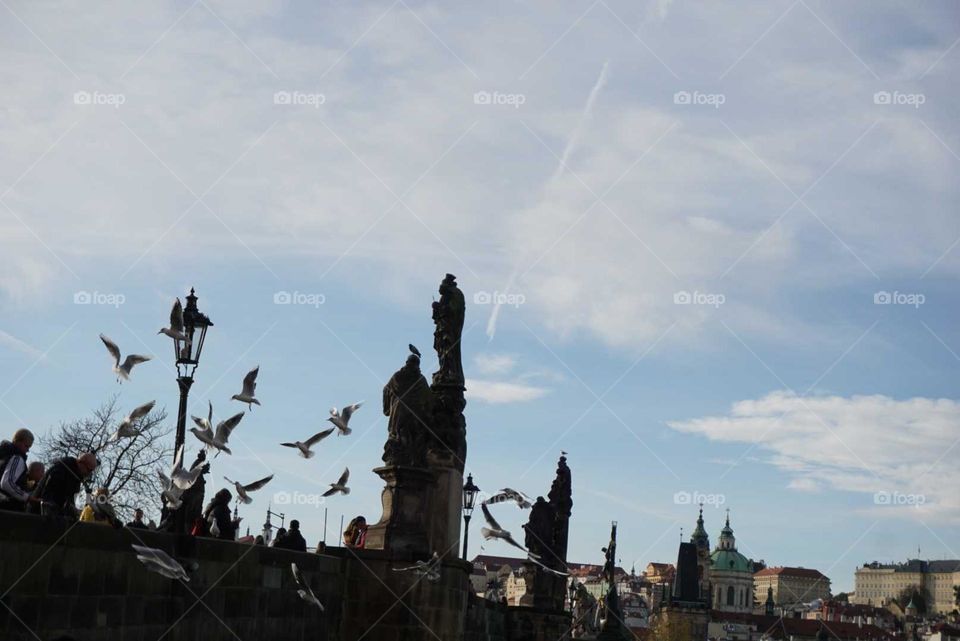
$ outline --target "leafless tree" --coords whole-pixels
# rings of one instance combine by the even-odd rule
[[[165,409],[155,409],[134,424],[140,433],[136,436],[111,442],[110,438],[125,415],[118,406],[118,397],[114,395],[93,412],[91,416],[62,423],[38,440],[37,457],[49,464],[62,456],[75,456],[86,451],[95,452],[100,463],[88,483],[93,488],[106,487],[110,490],[111,501],[122,520],[128,520],[136,507],[143,509],[148,518],[159,515],[161,485],[156,470],[169,466],[172,458],[172,448],[168,438],[172,431],[163,425],[167,417]]]

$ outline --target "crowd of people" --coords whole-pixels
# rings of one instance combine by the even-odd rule
[[[221,488],[203,509],[205,476],[209,471],[205,451],[201,450],[190,469],[202,464],[202,472],[196,482],[180,496],[180,506],[172,510],[162,496],[161,524],[145,523],[143,510],[136,507],[132,520],[124,524],[116,515],[110,504],[110,494],[108,488],[99,488],[92,493],[88,488],[89,480],[99,464],[93,452],[63,457],[51,463],[48,469],[41,461],[28,462],[28,454],[34,442],[34,436],[29,429],[18,429],[11,439],[0,442],[0,510],[62,517],[83,522],[130,528],[155,529],[174,533],[183,528],[182,533],[236,541],[239,522],[231,513],[230,506],[233,496],[229,489]],[[270,547],[306,552],[307,545],[298,520],[293,519],[287,528],[280,527]],[[359,550],[365,547],[367,524],[363,515],[351,520],[343,535],[343,545]],[[84,488],[89,495],[82,510],[76,510],[77,494]],[[266,543],[261,535],[252,542],[262,545]],[[317,548],[318,553],[326,549],[322,541]]]

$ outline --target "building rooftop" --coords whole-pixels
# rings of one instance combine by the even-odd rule
[[[779,566],[766,568],[755,573],[755,577],[773,576],[778,575],[818,579],[821,578],[830,580],[818,570],[799,567],[791,567]]]
[[[880,563],[876,561],[870,563],[864,564],[862,569],[883,570],[892,570],[896,572],[939,573],[960,572],[960,560],[931,560],[911,559],[901,563]]]
[[[711,621],[722,623],[737,623],[754,626],[757,631],[765,634],[771,638],[788,640],[792,637],[816,638],[821,629],[825,627],[830,639],[845,641],[869,640],[878,641],[894,641],[896,637],[884,630],[871,624],[860,625],[852,622],[823,622],[811,619],[791,618],[711,610]]]

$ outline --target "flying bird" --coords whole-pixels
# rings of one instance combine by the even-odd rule
[[[212,401],[208,401],[209,407],[208,416],[206,419],[199,417],[191,416],[192,419],[201,431],[209,432],[211,439],[213,435],[213,429],[212,420],[213,416]]]
[[[212,512],[208,518],[209,529],[209,533],[214,537],[219,537],[220,533],[220,530],[216,520]]]
[[[328,497],[338,493],[346,495],[350,493],[350,488],[346,485],[349,478],[349,469],[346,468],[336,483],[330,483],[330,489],[323,494],[323,497]]]
[[[183,457],[185,445],[181,445],[176,454],[174,462],[174,466],[171,472],[170,479],[171,484],[182,492],[193,486],[193,485],[201,475],[206,464],[206,461],[200,461],[193,467],[189,470],[185,470],[183,466]]]
[[[170,317],[170,326],[161,329],[156,333],[163,334],[176,340],[190,343],[190,338],[185,334],[184,325],[183,309],[179,298],[177,298],[171,310]]]
[[[214,449],[218,450],[217,457],[221,451],[229,455],[232,453],[227,443],[232,432],[240,422],[244,415],[243,411],[231,417],[218,423],[215,432],[195,427],[189,429],[193,434],[210,449]]]
[[[336,429],[332,427],[326,430],[317,433],[303,442],[300,441],[281,443],[282,446],[296,448],[300,451],[301,456],[308,459],[313,457],[315,453],[310,449],[314,446],[326,438]]]
[[[417,561],[415,565],[403,568],[394,568],[394,571],[400,572],[413,571],[416,575],[424,577],[431,582],[437,582],[440,578],[440,573],[439,569],[440,559],[438,554],[434,552],[430,560],[426,561]]]
[[[408,347],[411,353],[412,354],[416,356],[417,358],[421,358],[422,356],[419,350],[412,344],[408,344]]]
[[[160,549],[132,544],[132,547],[137,554],[137,558],[148,570],[162,575],[168,578],[177,579],[184,581],[190,580],[183,566],[164,551]]]
[[[161,495],[164,500],[165,506],[171,510],[175,510],[180,508],[182,504],[181,498],[183,491],[173,484],[169,477],[160,470],[157,471],[163,487]]]
[[[503,488],[496,494],[492,496],[482,503],[488,504],[492,504],[509,501],[514,501],[520,509],[525,509],[532,507],[532,503],[528,500],[530,498],[523,493],[509,488]]]
[[[298,588],[298,594],[300,598],[307,602],[317,606],[323,612],[325,608],[316,596],[304,579],[296,563],[291,563],[291,568],[295,582]]]
[[[118,345],[102,333],[99,336],[110,354],[114,361],[113,371],[117,376],[118,383],[124,380],[128,380],[132,369],[136,365],[151,360],[151,357],[134,354],[128,354],[121,364],[121,355]]]
[[[330,409],[330,416],[327,420],[335,425],[338,430],[338,436],[343,435],[349,435],[353,430],[347,426],[354,412],[362,406],[363,401],[347,406],[340,411],[335,407]]]
[[[246,504],[252,503],[253,499],[248,496],[248,492],[252,492],[260,489],[266,485],[273,478],[272,474],[264,478],[246,485],[231,480],[224,476],[224,479],[235,486],[238,496],[238,500]]]
[[[547,571],[558,576],[565,577],[569,576],[569,573],[564,572],[556,570],[547,566],[538,560],[538,559],[535,555],[528,553],[528,560],[529,560],[542,568]]]
[[[260,405],[260,402],[255,398],[256,380],[260,366],[258,366],[247,373],[243,380],[242,393],[231,396],[231,400],[236,400],[248,404],[248,408],[252,411],[252,404]]]
[[[510,532],[501,527],[491,514],[485,503],[481,503],[481,508],[489,528],[485,527],[481,527],[481,535],[487,540],[495,538],[503,541],[529,554],[528,550],[514,540]]]
[[[116,432],[108,439],[108,443],[116,441],[122,438],[127,438],[139,435],[142,432],[134,427],[134,424],[149,413],[155,405],[155,401],[151,401],[134,409],[120,424]]]

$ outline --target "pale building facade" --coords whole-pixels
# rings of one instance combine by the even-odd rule
[[[754,600],[758,603],[764,603],[768,593],[768,588],[772,590],[773,601],[776,607],[791,609],[818,599],[825,600],[830,599],[830,579],[815,569],[795,567],[770,567],[755,573],[753,577]]]
[[[897,598],[905,589],[918,586],[925,589],[932,599],[930,613],[949,613],[955,608],[953,586],[960,585],[960,560],[942,560],[926,561],[915,559],[899,564],[881,564],[876,562],[865,565],[855,571],[855,593],[851,598],[851,602],[866,605],[882,605]]]

